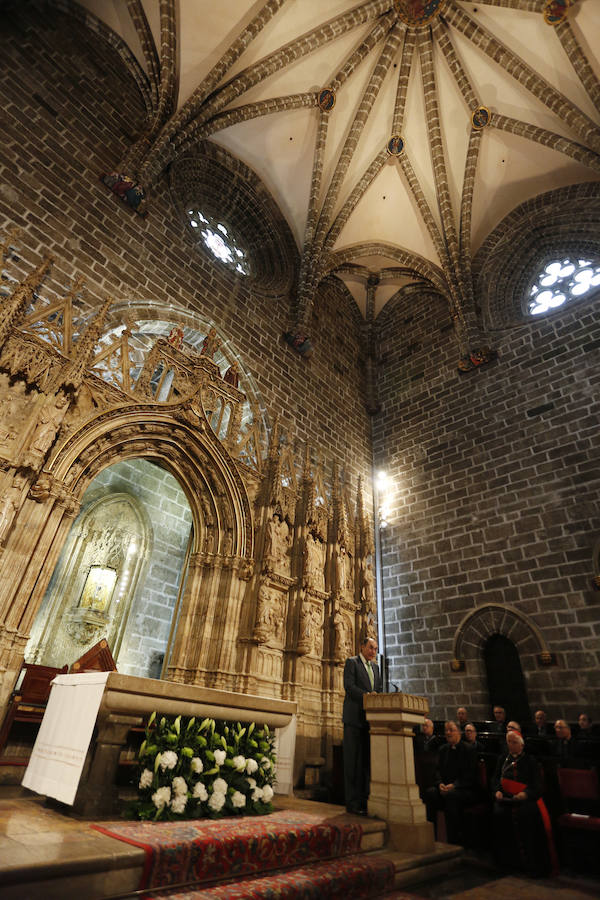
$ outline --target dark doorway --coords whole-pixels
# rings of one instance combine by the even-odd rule
[[[522,726],[530,722],[530,712],[525,683],[518,652],[514,643],[504,635],[494,634],[486,641],[483,652],[490,700],[490,708],[497,704],[505,708],[508,720],[515,719]]]

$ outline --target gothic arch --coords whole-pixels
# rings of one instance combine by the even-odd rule
[[[464,671],[469,660],[478,664],[482,658],[484,646],[488,638],[494,634],[500,634],[511,640],[515,645],[521,657],[535,655],[541,665],[550,665],[554,658],[550,652],[539,629],[531,619],[519,610],[508,605],[488,603],[483,605],[468,613],[460,623],[454,636],[452,668],[455,671]]]
[[[131,404],[125,407],[109,409],[84,424],[62,444],[45,471],[67,486],[75,499],[80,500],[89,484],[101,470],[118,461],[140,457],[155,461],[177,478],[186,494],[193,515],[194,537],[192,553],[202,552],[208,540],[210,529],[214,527],[215,551],[234,557],[251,558],[253,551],[250,502],[246,488],[234,461],[207,423],[204,414],[186,401],[176,405],[156,404]]]

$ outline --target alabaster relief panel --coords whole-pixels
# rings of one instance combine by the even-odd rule
[[[256,616],[253,637],[261,643],[268,643],[282,647],[285,639],[285,628],[287,617],[288,594],[286,586],[279,583],[272,583],[267,576],[261,576],[257,601]]]

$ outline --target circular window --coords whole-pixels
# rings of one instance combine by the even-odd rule
[[[216,258],[241,275],[249,275],[249,266],[246,253],[239,245],[227,227],[221,223],[204,214],[200,210],[191,209],[187,210],[190,226],[212,254]]]
[[[206,141],[199,144],[192,156],[182,157],[171,164],[169,177],[172,197],[188,233],[196,247],[216,265],[223,268],[228,275],[243,282],[244,286],[263,296],[287,296],[295,281],[298,262],[297,246],[289,226],[274,200],[258,176],[241,161],[216,144]]]
[[[562,258],[564,259],[550,261],[538,275],[529,292],[528,305],[528,313],[533,316],[548,312],[584,295],[600,286],[600,265],[598,260]]]

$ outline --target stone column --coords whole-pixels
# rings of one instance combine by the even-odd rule
[[[363,695],[363,704],[370,727],[371,767],[370,795],[368,803],[369,814],[379,817],[388,823],[390,838],[395,849],[407,852],[425,853],[434,850],[434,836],[433,825],[426,820],[426,809],[420,798],[415,779],[413,748],[413,725],[422,723],[429,710],[427,698],[400,693]]]

